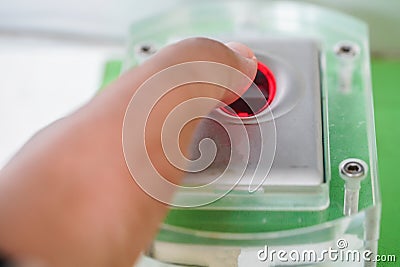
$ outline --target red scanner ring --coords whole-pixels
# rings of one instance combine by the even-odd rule
[[[257,73],[255,78],[253,82],[256,86],[250,86],[243,96],[238,99],[226,107],[220,108],[225,112],[230,115],[239,117],[243,118],[255,116],[267,108],[272,102],[275,96],[276,92],[276,82],[273,72],[264,64],[258,61]],[[255,99],[257,100],[246,99],[247,95],[251,95],[250,90],[260,90],[265,99]]]

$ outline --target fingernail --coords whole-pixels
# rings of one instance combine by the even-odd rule
[[[226,43],[226,47],[227,46],[231,49],[238,53],[242,56],[249,59],[255,59],[255,56],[253,51],[245,45],[237,42],[228,42],[230,43]]]

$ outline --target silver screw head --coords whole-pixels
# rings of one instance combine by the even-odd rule
[[[366,175],[368,168],[367,164],[363,161],[359,159],[346,159],[340,163],[339,168],[340,174],[343,179],[349,178],[354,179],[363,179]]]
[[[358,45],[351,42],[348,42],[344,41],[337,44],[334,49],[335,53],[338,57],[344,58],[348,58],[348,59],[356,57],[359,54],[360,50],[359,46]]]
[[[156,47],[152,44],[151,43],[147,43],[145,44],[141,44],[137,46],[135,50],[138,55],[145,56],[150,56],[156,53],[157,51]]]

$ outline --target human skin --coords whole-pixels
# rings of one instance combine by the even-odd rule
[[[213,40],[202,38],[192,38],[171,45],[163,49],[143,64],[127,72],[84,106],[70,115],[55,122],[36,134],[13,158],[0,172],[0,250],[21,265],[36,263],[40,266],[74,267],[84,266],[107,267],[132,266],[142,251],[148,247],[168,209],[167,205],[161,203],[144,193],[132,178],[125,162],[122,145],[122,128],[125,112],[132,96],[142,83],[154,74],[168,67],[181,63],[195,61],[209,61],[226,64],[240,71],[253,80],[256,73],[257,63],[252,51],[243,45],[235,43],[225,45]],[[156,117],[152,119],[154,129],[149,138],[154,140],[149,150],[164,171],[163,176],[178,185],[184,173],[168,166],[165,158],[156,156],[162,154],[162,147],[157,138],[162,119]],[[218,90],[213,86],[205,84],[197,84],[195,90],[180,90],[180,95],[174,96],[180,101],[200,96],[211,97],[230,104],[237,97],[223,90]],[[187,147],[197,123],[193,122],[186,127],[179,141],[183,151]],[[205,115],[215,107],[206,105],[199,107]],[[165,105],[165,113],[174,107]],[[144,155],[137,155],[138,159]]]

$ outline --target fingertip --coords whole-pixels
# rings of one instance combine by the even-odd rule
[[[255,78],[257,71],[257,67],[258,61],[252,49],[245,45],[241,43],[237,42],[229,42],[225,44],[225,45],[237,54],[240,55],[241,62],[242,66],[242,69],[247,76],[252,80]]]
[[[237,42],[230,42],[226,43],[227,48],[228,47],[232,50],[244,57],[250,59],[256,58],[255,57],[254,52],[248,47],[245,45],[241,43]]]

